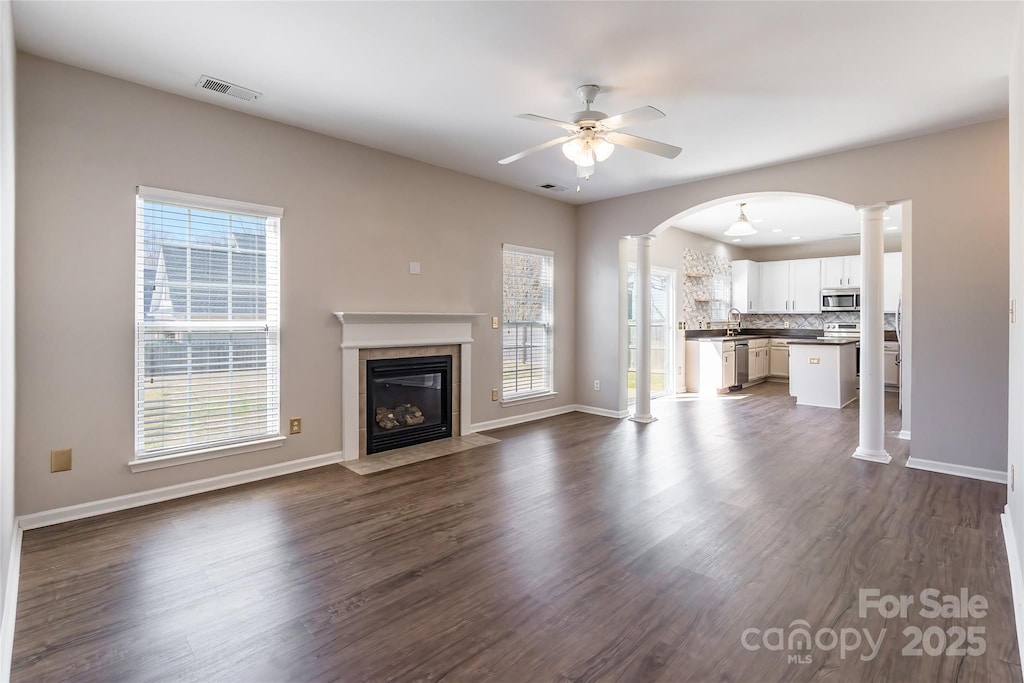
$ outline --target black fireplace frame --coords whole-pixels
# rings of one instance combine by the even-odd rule
[[[366,455],[373,454],[435,440],[451,437],[453,429],[452,390],[452,370],[453,360],[451,355],[443,356],[409,357],[366,361],[366,394],[365,401],[366,423]],[[374,379],[384,379],[404,376],[417,373],[440,373],[442,380],[441,396],[442,402],[442,420],[440,424],[410,426],[397,431],[374,434],[376,423],[374,411]]]

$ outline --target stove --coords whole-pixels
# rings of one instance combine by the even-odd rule
[[[831,323],[826,323],[824,327],[823,336],[819,339],[834,339],[838,338],[845,339],[860,339],[860,322],[833,322]]]

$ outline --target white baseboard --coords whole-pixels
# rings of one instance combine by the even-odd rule
[[[21,529],[27,530],[95,516],[206,492],[293,473],[340,462],[344,458],[341,451],[295,460],[161,488],[20,516],[18,520]]]
[[[517,425],[568,413],[575,411],[576,406],[572,405],[558,407],[537,411],[471,424],[470,433],[485,431]]]
[[[582,405],[575,405],[574,409],[578,412],[616,419],[623,419],[629,416],[629,410],[624,410],[618,411],[614,410]]]
[[[902,440],[911,440],[911,432],[907,430],[901,430],[895,434],[895,437]]]
[[[590,406],[574,404],[538,411],[472,424],[469,434],[512,426],[574,412],[578,412],[610,418],[621,419],[629,416],[629,410],[618,411]]]
[[[12,536],[8,569],[3,600],[2,616],[0,616],[0,681],[9,681],[11,669],[20,572],[21,550],[23,531],[15,519]]]
[[[1001,517],[1010,575],[1013,607],[1016,627],[1018,649],[1024,642],[1024,577],[1014,531],[1013,521],[1007,504]]]
[[[905,466],[909,468],[985,481],[1006,484],[1008,479],[1006,471],[986,469],[962,465],[909,457]]]

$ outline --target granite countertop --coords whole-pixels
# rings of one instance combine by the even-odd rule
[[[859,343],[859,339],[837,338],[819,338],[817,339],[794,339],[790,340],[789,344],[815,345],[836,346]]]
[[[789,340],[808,340],[817,341],[825,332],[820,329],[772,328],[758,329],[741,329],[741,334],[734,336],[726,336],[724,328],[709,330],[686,330],[684,334],[687,341],[691,340],[717,342],[733,339],[783,338]],[[884,339],[888,342],[897,341],[896,332],[892,330],[884,330]]]

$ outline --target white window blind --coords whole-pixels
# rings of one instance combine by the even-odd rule
[[[502,394],[504,399],[522,398],[534,394],[547,393],[553,391],[553,252],[510,245],[503,245],[503,369]]]
[[[279,436],[279,289],[280,209],[139,186],[137,198],[136,235],[136,419],[135,430],[137,459],[230,445]]]

